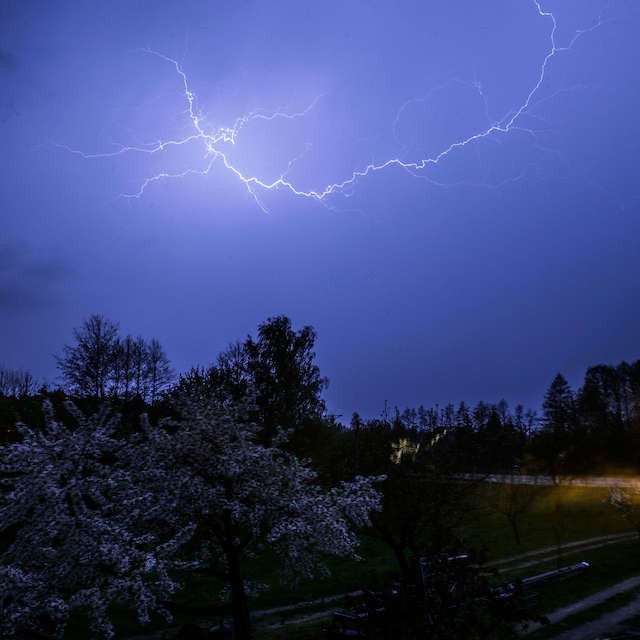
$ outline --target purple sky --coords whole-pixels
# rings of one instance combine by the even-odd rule
[[[288,314],[297,327],[311,323],[319,333],[317,352],[322,372],[332,381],[326,395],[331,411],[377,416],[387,401],[398,406],[501,399],[536,407],[555,373],[561,371],[577,386],[587,365],[640,358],[640,186],[637,155],[640,148],[640,4],[635,0],[448,2],[358,0],[347,2],[190,1],[186,2],[57,2],[8,0],[0,4],[0,137],[3,149],[0,178],[0,365],[29,369],[41,379],[56,380],[54,357],[87,315],[99,312],[120,323],[122,331],[160,339],[177,370],[211,362],[229,342],[245,337],[270,315]],[[370,166],[394,160],[320,199],[292,193],[326,190]],[[149,151],[170,140],[183,142],[152,153],[134,150],[109,157],[82,157],[116,152],[121,144]],[[192,119],[180,72],[168,58],[179,63],[195,96]],[[553,21],[557,48],[566,47],[580,29],[587,32],[548,60]],[[160,174],[187,173],[184,177],[146,181]],[[236,126],[235,144],[218,139]],[[270,189],[260,186],[282,177],[286,184]],[[438,159],[417,170],[400,167]],[[254,113],[240,128],[238,118]]]

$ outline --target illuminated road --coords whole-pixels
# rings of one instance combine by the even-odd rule
[[[496,474],[466,473],[454,475],[456,479],[468,481],[477,481],[493,483],[514,484],[545,486],[557,485],[581,487],[630,488],[640,490],[640,478],[632,477],[606,476],[560,476],[538,475]]]

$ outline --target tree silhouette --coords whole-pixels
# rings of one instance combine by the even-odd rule
[[[112,373],[116,351],[118,331],[118,324],[111,321],[99,314],[93,314],[83,323],[82,327],[73,331],[74,344],[64,346],[62,356],[56,356],[57,366],[65,383],[73,393],[98,399],[104,399],[107,393],[109,380]]]

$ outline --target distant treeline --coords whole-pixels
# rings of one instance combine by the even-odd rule
[[[640,468],[640,359],[632,363],[623,362],[615,366],[601,364],[587,369],[582,386],[575,393],[561,374],[556,375],[545,395],[542,429],[534,434],[531,452],[546,462],[551,471],[580,473],[595,469],[606,471],[611,465],[636,471]]]
[[[56,359],[62,384],[55,390],[37,385],[31,373],[0,368],[0,429],[4,439],[11,438],[16,420],[38,425],[40,406],[46,396],[60,407],[69,396],[87,411],[109,401],[124,415],[138,416],[143,410],[158,416],[171,412],[172,398],[198,387],[205,392],[222,388],[239,397],[250,387],[255,391],[255,419],[270,437],[281,427],[292,430],[300,453],[313,458],[332,475],[345,475],[336,468],[357,469],[366,455],[366,450],[380,439],[431,448],[452,472],[511,472],[515,470],[556,474],[594,473],[619,469],[640,471],[640,362],[593,366],[587,369],[582,386],[573,391],[561,373],[556,375],[545,394],[542,415],[518,405],[511,409],[507,402],[448,405],[424,408],[384,411],[380,418],[365,421],[355,412],[348,426],[343,426],[327,413],[321,394],[329,382],[321,376],[312,351],[316,334],[310,326],[296,333],[285,316],[273,318],[261,325],[259,339],[231,345],[209,368],[195,368],[176,379],[159,341],[119,334],[118,324],[94,314],[73,332],[74,339]]]
[[[518,404],[512,412],[504,399],[495,404],[480,402],[473,407],[463,403],[441,407],[395,410],[392,416],[385,415],[379,420],[362,421],[355,413],[350,426],[360,430],[381,429],[388,425],[418,441],[420,434],[430,434],[430,442],[449,460],[448,467],[455,471],[498,472],[511,472],[515,469],[554,474],[575,474],[611,471],[640,471],[640,360],[632,363],[622,362],[616,366],[603,364],[590,367],[586,371],[583,385],[574,392],[561,373],[555,376],[544,397],[542,416]]]
[[[9,397],[14,398],[25,397],[33,395],[37,392],[38,388],[37,382],[29,371],[17,370],[12,370],[4,367],[0,367],[0,397]]]
[[[99,400],[120,398],[127,402],[136,398],[153,404],[174,378],[169,361],[158,339],[147,340],[140,336],[120,336],[118,324],[98,314],[94,314],[84,321],[82,327],[73,330],[74,342],[64,346],[62,355],[56,356],[57,367],[60,373],[61,383],[57,389],[77,398],[92,398]],[[44,384],[38,384],[30,372],[0,367],[0,396],[18,399],[38,393],[46,394],[50,389]]]

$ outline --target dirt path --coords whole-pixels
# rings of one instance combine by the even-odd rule
[[[620,582],[587,597],[572,604],[561,608],[547,615],[550,623],[554,624],[561,621],[570,616],[579,613],[602,603],[618,594],[626,592],[640,586],[640,576],[636,576]],[[539,624],[532,624],[523,635],[527,635],[544,626]],[[582,640],[588,636],[575,636],[577,639]],[[595,623],[594,622],[583,625],[586,628]],[[566,640],[563,633],[559,638]],[[612,623],[608,626],[611,626],[616,623]],[[627,607],[623,607],[619,611]],[[608,616],[603,616],[603,619]],[[572,631],[566,633],[573,633]]]
[[[252,612],[252,616],[258,625],[264,628],[276,628],[292,624],[298,624],[330,616],[335,607],[295,615],[295,611],[326,605],[330,605],[344,599],[345,595],[352,596],[359,596],[362,591],[355,591],[348,594],[333,595],[289,605],[268,608]],[[498,572],[538,565],[555,558],[558,551],[558,546],[547,546],[486,563],[486,567],[498,568]],[[579,552],[583,550],[589,550],[637,537],[635,532],[624,533],[593,537],[563,544],[559,547],[561,552]],[[600,594],[610,590],[605,590],[584,600],[554,612],[549,616],[553,623],[567,616],[599,603],[612,595],[605,596],[601,600],[597,600]],[[170,631],[166,630],[146,635],[135,636],[130,640],[160,640],[167,637],[168,633],[175,633],[175,629]],[[281,621],[268,623],[262,619],[281,614]],[[592,598],[596,598],[594,602],[574,610],[570,609]],[[553,620],[551,616],[558,615],[563,616]],[[526,631],[529,633],[534,630],[533,625]],[[512,565],[523,559],[527,562]],[[615,585],[609,589],[614,589],[620,585]],[[640,585],[640,577],[631,580],[638,580]],[[565,610],[570,612],[562,615]],[[614,591],[613,595],[621,591]]]
[[[259,618],[271,615],[280,614],[285,614],[292,611],[318,606],[324,604],[328,604],[344,600],[345,597],[357,597],[363,594],[362,589],[344,594],[328,596],[312,600],[299,602],[294,604],[269,608],[255,611],[251,614],[253,618]]]
[[[548,546],[487,563],[483,566],[490,568],[496,568],[500,572],[534,566],[552,560],[557,556],[558,546]],[[613,534],[588,538],[563,544],[559,548],[561,552],[573,551],[577,553],[583,550],[590,550],[636,537],[635,531],[630,533]],[[334,595],[289,605],[274,607],[253,612],[251,617],[258,618],[281,613],[283,614],[303,608],[307,608],[335,602],[342,600],[345,596],[356,596],[361,595],[363,591],[355,591],[347,594]],[[535,558],[524,563],[504,568],[497,568],[528,558]]]
[[[559,556],[562,557],[577,554],[632,539],[637,536],[635,533],[624,537],[606,540],[594,544],[580,545],[569,545],[555,549],[553,554],[536,558],[519,564],[511,565],[497,569],[498,574],[535,566],[547,562],[556,560]]]
[[[304,607],[312,607],[341,600],[345,596],[331,596],[301,603],[257,611],[251,615],[256,619],[279,613],[283,614],[282,621],[259,625],[271,629],[293,624],[298,624],[328,617],[333,613],[333,608],[292,616],[285,619],[286,613],[292,613]],[[624,581],[595,594],[583,600],[558,610],[548,616],[552,624],[569,616],[596,605],[618,593],[630,590],[640,585],[640,576]],[[548,546],[492,562],[484,565],[489,567],[508,566],[499,568],[497,572],[502,572],[522,568],[531,567],[555,559],[558,550],[557,546]],[[566,553],[577,553],[632,539],[638,535],[634,532],[593,537],[564,544],[560,546],[560,551]],[[540,625],[531,625],[526,632],[530,633],[541,626]],[[527,558],[532,558],[526,562],[514,565],[512,563]],[[347,595],[354,596],[360,595],[362,591],[356,591]]]
[[[622,541],[624,539],[631,539],[639,534],[632,532],[624,532],[624,533],[604,535],[573,541],[560,545],[560,549],[564,551],[578,546],[610,542]],[[491,567],[498,567],[505,564],[510,564],[528,558],[557,552],[558,546],[552,545],[534,549],[530,551],[489,562],[484,566]]]
[[[551,640],[595,640],[605,634],[615,631],[616,626],[637,615],[640,614],[640,595],[634,600],[614,611],[604,615],[596,620],[590,622],[556,636]]]

